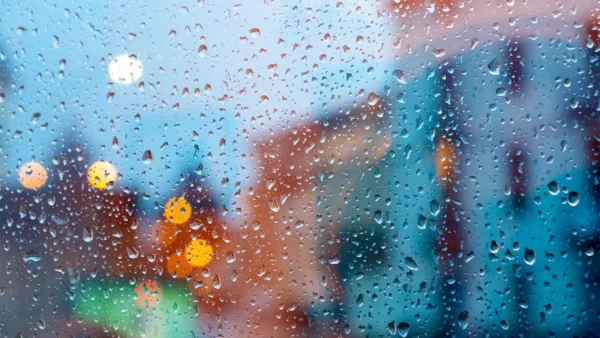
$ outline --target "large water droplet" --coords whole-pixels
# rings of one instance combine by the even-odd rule
[[[407,267],[411,270],[416,271],[418,271],[418,266],[415,260],[411,257],[406,257],[405,259],[405,263]]]
[[[490,252],[494,254],[496,254],[499,250],[500,247],[498,243],[494,240],[493,239],[490,245]]]
[[[525,247],[524,258],[525,263],[529,265],[533,265],[534,264],[536,260],[536,256],[534,251],[532,249],[526,248]]]
[[[382,212],[381,210],[376,210],[374,213],[374,217],[377,224],[381,224],[383,223]]]
[[[404,322],[403,322],[398,325],[398,334],[403,337],[407,337],[410,327],[408,323]]]
[[[152,162],[153,158],[153,156],[150,150],[146,150],[143,155],[142,161],[146,164],[150,164]]]
[[[395,322],[396,321],[391,321],[393,322],[388,323],[387,327],[388,331],[391,335],[395,335],[397,330],[397,328]]]
[[[580,195],[576,192],[570,192],[568,196],[568,204],[571,206],[577,206],[580,200]]]
[[[555,181],[553,181],[548,184],[548,190],[551,195],[558,195],[560,191],[560,189],[557,182]]]
[[[228,251],[226,254],[226,262],[231,264],[232,263],[236,261],[236,257],[235,252],[232,251]]]
[[[488,65],[488,72],[492,75],[499,75],[500,71],[500,62],[497,60],[499,59],[494,58]]]
[[[460,313],[458,317],[458,321],[459,325],[463,330],[467,328],[469,323],[470,318],[469,315],[468,311],[464,311]]]
[[[138,250],[132,247],[127,247],[126,250],[129,258],[134,259],[138,258],[139,257],[139,253]]]
[[[94,237],[93,229],[90,227],[84,227],[83,232],[83,239],[84,241],[89,243],[89,242],[93,241]]]
[[[379,97],[376,93],[372,92],[368,95],[367,102],[368,104],[372,106],[376,105],[379,101]]]
[[[431,215],[435,217],[436,216],[439,214],[440,210],[440,205],[438,201],[434,199],[435,200],[431,200],[429,206]]]

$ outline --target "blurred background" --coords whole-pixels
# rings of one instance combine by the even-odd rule
[[[196,0],[176,2],[23,1],[3,1],[0,35],[0,333],[7,337],[370,337],[508,336],[597,337],[600,327],[599,153],[600,5],[592,1],[505,0],[479,1],[429,0],[242,2]]]

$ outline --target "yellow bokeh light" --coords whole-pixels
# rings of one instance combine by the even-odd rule
[[[91,165],[88,169],[87,173],[88,179],[89,184],[98,189],[106,189],[108,185],[115,181],[117,178],[117,171],[113,165],[107,162],[97,161]]]
[[[179,197],[172,198],[166,203],[164,211],[164,215],[167,221],[174,224],[180,224],[184,223],[190,219],[192,212],[192,208],[190,204],[183,198]]]
[[[123,84],[130,84],[138,80],[142,76],[143,72],[143,65],[135,55],[121,54],[116,57],[110,62],[108,72],[109,70],[109,75],[112,81],[116,83]]]
[[[214,252],[213,247],[206,241],[202,239],[192,240],[187,246],[186,251],[186,257],[191,266],[198,267],[203,267],[209,264],[212,259]]]
[[[19,169],[18,178],[20,182],[25,188],[30,189],[38,189],[42,187],[46,183],[47,179],[47,171],[40,163],[36,162],[27,162]]]

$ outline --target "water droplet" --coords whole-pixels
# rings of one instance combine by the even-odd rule
[[[419,214],[417,222],[417,227],[422,230],[424,230],[426,228],[427,222],[427,218],[424,216]]]
[[[495,254],[499,251],[500,247],[498,243],[494,240],[493,239],[490,245],[490,252],[494,254]]]
[[[258,28],[253,28],[249,30],[249,34],[250,33],[252,37],[256,38],[260,37],[261,33],[260,29]]]
[[[411,257],[406,257],[405,259],[405,263],[406,265],[410,270],[417,271],[419,270],[416,261]]]
[[[525,249],[524,256],[524,260],[527,265],[532,265],[534,264],[536,260],[536,256],[534,251],[532,249],[526,248]]]
[[[29,251],[27,252],[26,252],[23,258],[25,262],[38,262],[41,260],[41,256],[38,252],[34,251]]]
[[[470,318],[469,315],[468,311],[464,311],[459,314],[458,319],[459,326],[464,330],[465,329],[468,327]]]
[[[434,199],[435,200],[431,200],[429,205],[430,209],[430,214],[435,217],[436,216],[439,214],[440,210],[440,205],[438,201]]]
[[[146,150],[143,155],[142,161],[146,164],[150,164],[153,160],[153,156],[150,150]]]
[[[526,300],[524,299],[519,299],[518,303],[521,308],[526,309],[530,306],[528,305]]]
[[[376,93],[372,92],[368,95],[367,99],[367,103],[372,106],[376,105],[379,101],[379,97]]]
[[[394,77],[395,77],[399,84],[406,84],[407,82],[404,71],[400,70],[395,70],[393,73]]]
[[[334,265],[336,265],[340,263],[340,259],[337,253],[336,253],[328,260],[329,264]]]
[[[374,213],[374,217],[377,224],[381,224],[383,223],[382,212],[381,210],[376,210]]]
[[[219,275],[218,274],[215,274],[214,278],[213,276],[213,287],[216,289],[220,289],[222,282],[221,284],[221,279]]]
[[[226,262],[230,264],[235,262],[236,261],[236,257],[235,252],[232,251],[228,251],[226,254]]]
[[[201,57],[205,57],[207,53],[208,49],[208,47],[207,46],[203,44],[202,46],[201,44],[198,50],[198,55]]]
[[[499,75],[500,73],[500,65],[501,65],[498,59],[494,58],[488,65],[488,72],[492,75]]]
[[[434,49],[433,52],[434,56],[437,58],[441,58],[445,56],[446,52],[446,50],[442,48],[438,49]]]
[[[548,190],[551,195],[558,195],[560,191],[558,184],[556,181],[553,181],[548,184]]]
[[[585,255],[589,257],[590,257],[594,256],[595,252],[595,250],[593,246],[594,245],[589,245],[585,250]]]
[[[568,200],[567,200],[569,205],[575,207],[573,206],[577,206],[580,200],[580,195],[576,192],[570,192],[568,196]]]
[[[84,227],[83,232],[83,240],[88,243],[93,241],[94,237],[93,229],[90,227]]]
[[[407,337],[410,327],[408,323],[404,322],[403,322],[398,325],[398,334],[403,337]]]
[[[139,253],[138,250],[132,247],[127,247],[126,250],[129,258],[134,259],[138,258],[139,257]]]
[[[360,294],[359,294],[356,300],[356,303],[358,307],[361,307],[364,303],[364,297],[362,293]]]

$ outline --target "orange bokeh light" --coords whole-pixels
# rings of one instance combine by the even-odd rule
[[[444,185],[449,185],[453,180],[454,175],[455,155],[455,150],[452,144],[444,139],[440,139],[437,144],[435,156],[436,172],[437,172],[438,180],[441,180]]]
[[[45,185],[47,178],[47,171],[40,163],[36,162],[27,162],[19,169],[18,178],[20,182],[25,188],[30,189],[38,189]]]

